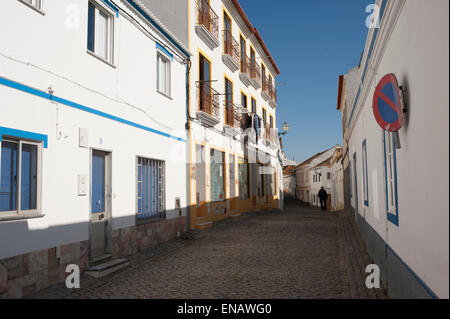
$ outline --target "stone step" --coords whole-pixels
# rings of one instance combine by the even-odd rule
[[[209,221],[208,222],[204,222],[198,223],[195,225],[195,228],[199,230],[204,230],[209,228],[212,227],[213,223],[214,222]]]
[[[242,216],[240,215],[242,214],[239,213],[231,215],[232,218],[238,218]]]
[[[124,258],[120,259],[116,259],[110,260],[105,262],[91,267],[87,269],[85,273],[90,276],[96,278],[101,278],[119,270],[128,266],[129,266],[129,260]]]
[[[105,261],[111,259],[112,255],[110,254],[106,254],[92,258],[90,262],[92,263],[90,264],[94,264],[94,265],[99,263],[100,262]]]

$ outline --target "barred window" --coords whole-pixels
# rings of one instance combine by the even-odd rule
[[[143,158],[138,158],[137,165],[137,219],[139,220],[156,219],[165,218],[165,162]]]

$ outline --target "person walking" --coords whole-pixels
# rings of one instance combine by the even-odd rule
[[[321,209],[324,211],[326,210],[326,202],[328,198],[328,195],[326,191],[323,186],[322,186],[318,193],[318,196],[320,200]]]

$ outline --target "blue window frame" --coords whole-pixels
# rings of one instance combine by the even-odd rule
[[[356,213],[359,213],[359,209],[358,194],[358,186],[357,175],[358,177],[357,170],[357,158],[356,151],[353,155],[353,162],[354,180],[355,198],[355,209]]]
[[[352,168],[352,164],[351,160],[349,160],[348,169],[348,173],[349,189],[349,196],[351,200],[353,195],[352,188],[352,176],[351,172]]]
[[[367,143],[366,139],[365,139],[362,144],[362,154],[363,174],[363,183],[364,201],[364,205],[368,207],[369,206],[369,202],[368,177],[367,155]]]
[[[0,219],[14,217],[31,217],[38,214],[38,200],[40,172],[39,166],[40,162],[40,153],[42,142],[34,142],[23,140],[17,138],[1,136],[0,169]]]
[[[394,133],[385,132],[383,133],[384,143],[384,150],[385,170],[386,192],[386,205],[387,217],[390,222],[399,227],[398,200],[397,176],[396,141],[395,143]]]

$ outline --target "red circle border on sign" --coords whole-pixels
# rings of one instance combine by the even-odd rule
[[[399,92],[399,88],[397,79],[395,75],[391,73],[386,75],[381,79],[376,88],[373,98],[373,108],[374,116],[377,122],[383,130],[387,131],[392,132],[398,131],[402,126],[403,118],[402,120],[401,99]],[[389,123],[384,120],[381,115],[379,111],[378,104],[379,98],[380,100],[382,94],[385,95],[381,91],[386,84],[391,83],[394,85],[395,92],[399,105],[396,105],[396,111],[398,115],[398,120],[393,123]]]

